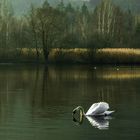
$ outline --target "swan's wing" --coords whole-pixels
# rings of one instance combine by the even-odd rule
[[[87,112],[86,115],[89,116],[102,114],[109,109],[109,107],[108,103],[104,102],[98,102],[100,103],[96,103],[91,106]]]
[[[107,111],[109,110],[105,111],[106,112],[100,114],[96,114],[93,116],[99,117],[104,116],[108,116],[112,115],[112,113],[116,112],[114,111]]]
[[[87,115],[88,115],[92,114],[94,110],[98,107],[99,103],[94,103],[89,109],[86,114]]]

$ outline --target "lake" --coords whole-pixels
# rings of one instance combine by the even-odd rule
[[[96,69],[92,66],[55,66],[51,65],[47,67],[41,65],[37,66],[33,65],[23,65],[1,64],[0,67],[0,139],[3,140],[70,140],[119,140],[125,140],[123,139],[131,140],[135,140],[139,139],[140,135],[140,67],[120,67],[118,68],[109,66],[97,67]],[[111,119],[102,120],[102,122],[93,119],[92,121],[99,123],[107,123],[108,125],[107,129],[100,129],[96,126],[91,125],[85,117],[82,124],[80,125],[73,121],[72,116],[72,110],[79,105],[84,106],[85,112],[94,102],[105,101],[109,103],[111,109],[115,111]]]

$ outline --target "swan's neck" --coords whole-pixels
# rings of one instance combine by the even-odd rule
[[[75,120],[74,115],[78,110],[79,116],[79,120],[76,122],[82,123],[83,121],[83,119],[85,115],[84,108],[81,106],[79,106],[73,110],[73,117]]]
[[[85,116],[84,108],[81,106],[78,107],[78,108],[80,112],[80,116]]]

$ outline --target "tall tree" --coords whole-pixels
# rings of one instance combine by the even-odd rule
[[[37,25],[38,27],[37,22],[37,20],[36,13],[37,15],[36,10],[34,6],[35,5],[31,5],[31,8],[30,13],[28,18],[29,26],[29,28],[30,26],[33,34],[33,41],[35,44],[36,52],[37,60],[38,62],[39,56],[39,52],[38,39],[38,35],[37,31],[38,33],[37,29]]]
[[[57,9],[61,11],[64,11],[65,10],[65,6],[63,0],[61,0],[59,4],[57,5]]]
[[[49,53],[52,48],[53,47],[55,46],[58,41],[58,40],[60,36],[59,31],[60,33],[63,29],[61,28],[63,28],[62,24],[63,20],[63,16],[59,10],[55,9],[48,4],[47,5],[47,1],[46,0],[42,7],[37,9],[37,29],[40,36],[41,41],[42,43],[44,56],[47,63],[48,59]]]

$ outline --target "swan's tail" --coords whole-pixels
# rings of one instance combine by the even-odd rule
[[[106,111],[105,110],[104,115],[108,116],[115,112],[116,111]]]

